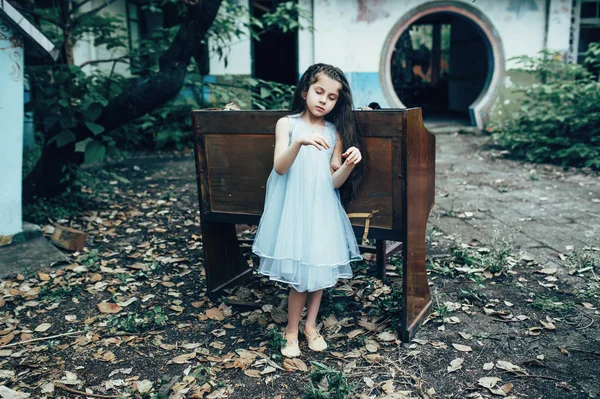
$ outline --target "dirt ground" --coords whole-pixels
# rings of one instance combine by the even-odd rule
[[[0,398],[132,397],[137,398],[318,398],[600,398],[600,260],[598,240],[600,192],[597,173],[549,166],[535,166],[504,159],[484,135],[439,132],[435,207],[429,221],[427,247],[434,312],[411,343],[400,343],[395,332],[401,295],[400,259],[390,259],[387,286],[374,277],[373,258],[354,265],[355,277],[326,292],[319,321],[331,348],[322,354],[311,353],[302,340],[300,361],[283,361],[277,350],[285,317],[285,287],[257,277],[225,298],[254,302],[256,306],[229,306],[224,302],[212,303],[205,296],[194,162],[189,154],[141,157],[110,166],[101,186],[90,188],[93,198],[78,216],[60,222],[88,233],[85,250],[67,255],[70,262],[40,271],[34,266],[0,281]],[[251,237],[252,229],[239,232],[244,237]]]

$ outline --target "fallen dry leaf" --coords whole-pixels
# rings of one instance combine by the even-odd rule
[[[558,348],[563,355],[569,355],[569,353],[566,349],[561,346],[558,347]]]
[[[44,332],[48,330],[51,326],[51,324],[49,323],[43,323],[39,325],[35,328],[36,333],[37,332]]]
[[[556,329],[555,325],[551,322],[545,322],[540,320],[540,322],[543,326],[545,329],[550,330],[556,330]]]
[[[244,370],[244,374],[250,377],[257,378],[261,378],[262,375],[261,374],[259,370],[251,369],[246,369],[248,370]]]
[[[100,312],[113,314],[122,311],[122,307],[118,304],[105,302],[100,302],[97,306]]]
[[[220,309],[219,309],[215,307],[210,309],[206,310],[206,316],[210,319],[220,321],[226,319]]]
[[[15,336],[12,332],[8,334],[3,336],[4,337],[0,338],[0,346],[3,346],[9,343],[14,339]]]
[[[513,386],[513,384],[512,383],[509,383],[505,384],[499,388],[507,394],[512,390]]]
[[[452,360],[450,364],[447,368],[448,373],[450,373],[458,370],[462,368],[462,364],[464,363],[464,359],[462,358],[457,358],[453,360]]]
[[[196,353],[194,352],[191,353],[183,354],[176,357],[171,360],[174,363],[178,364],[182,364],[186,363],[190,360],[196,357]]]
[[[387,331],[385,331],[376,336],[378,339],[385,342],[395,341],[397,340],[397,336],[395,333]]]
[[[501,381],[501,379],[497,377],[483,377],[478,380],[478,384],[483,387],[486,388],[493,388],[497,383]]]
[[[452,346],[457,350],[463,352],[471,352],[472,350],[472,348],[471,347],[466,345],[456,344],[453,343]]]
[[[285,359],[283,362],[283,366],[286,371],[301,371],[305,372],[309,370],[307,366],[302,360],[297,358],[292,358],[294,359]]]
[[[3,385],[0,385],[0,397],[4,399],[22,399],[29,398],[31,394],[25,392],[15,391]]]
[[[521,367],[515,365],[511,363],[506,361],[498,360],[496,363],[496,367],[503,370],[510,371],[522,371]]]
[[[287,322],[287,312],[281,308],[277,307],[276,307],[271,310],[270,314],[273,321],[279,324]]]
[[[539,270],[536,271],[536,273],[544,274],[548,275],[552,275],[556,273],[558,269],[555,267],[546,267],[548,268],[543,268]]]
[[[364,332],[364,329],[354,329],[348,333],[348,338],[351,339],[352,339],[359,335],[363,332]]]

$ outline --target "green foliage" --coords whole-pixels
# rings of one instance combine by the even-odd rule
[[[486,303],[487,301],[487,296],[482,292],[478,290],[469,289],[467,290],[462,290],[459,294],[459,298],[462,299],[468,300],[472,302],[478,301],[476,302]]]
[[[78,261],[82,264],[88,267],[88,270],[92,272],[96,272],[100,270],[100,258],[97,250],[94,249],[87,253],[79,257]]]
[[[517,96],[518,108],[512,111],[506,110],[506,118],[495,124],[491,124],[488,130],[492,131],[494,140],[500,145],[510,150],[511,156],[533,162],[549,162],[567,166],[588,167],[600,170],[600,82],[592,73],[600,64],[600,49],[597,43],[590,46],[586,53],[585,66],[573,64],[565,64],[559,54],[543,51],[537,56],[523,56],[515,58],[522,70],[534,76],[536,83],[529,85],[516,85],[514,92]]]
[[[34,112],[36,120],[44,122],[44,127],[59,126],[59,131],[51,137],[43,137],[35,151],[25,156],[26,173],[31,171],[44,147],[54,142],[59,147],[75,144],[76,152],[81,152],[86,163],[100,162],[107,156],[121,155],[123,150],[175,148],[181,149],[192,144],[190,110],[218,106],[234,101],[244,109],[289,109],[294,87],[248,77],[225,77],[223,82],[205,84],[204,79],[205,68],[198,64],[195,56],[190,62],[183,92],[173,100],[137,119],[110,132],[105,132],[103,127],[96,123],[105,106],[118,95],[139,84],[139,78],[119,75],[114,69],[115,62],[130,63],[132,75],[148,76],[159,71],[158,61],[172,43],[193,2],[182,2],[178,0],[145,0],[139,3],[144,10],[159,14],[169,9],[171,26],[155,28],[129,48],[124,17],[111,15],[102,7],[88,11],[81,9],[72,0],[49,7],[33,7],[23,10],[34,20],[41,21],[40,28],[66,55],[80,41],[93,39],[94,45],[117,51],[114,59],[108,60],[113,66],[112,70],[101,69],[90,74],[84,73],[80,66],[60,64],[68,61],[63,58],[59,59],[59,64],[25,68],[28,78],[36,94],[28,105],[28,111]],[[260,39],[263,33],[270,30],[285,31],[310,28],[309,14],[292,1],[281,3],[272,11],[258,18],[253,17],[248,6],[238,2],[224,1],[214,22],[208,31],[206,39],[200,46],[209,46],[226,62],[230,46],[240,40]],[[35,204],[30,211],[40,216],[55,207],[55,213],[67,213],[68,209],[60,209],[60,202],[55,204]],[[67,167],[63,182],[71,183],[76,175]],[[90,137],[82,140],[81,129],[88,129]],[[179,16],[171,19],[174,6]],[[205,102],[205,95],[210,92],[211,99]],[[94,65],[101,63],[91,60]]]
[[[279,30],[284,32],[302,29],[312,29],[310,24],[311,16],[309,12],[300,8],[296,2],[289,1],[278,4],[275,10],[264,14],[261,18],[257,18],[252,15],[249,8],[239,3],[225,0],[222,3],[217,16],[207,35],[213,51],[227,63],[227,52],[231,44],[243,40],[248,34],[257,41],[263,33],[270,30]]]
[[[463,245],[453,248],[452,251],[453,261],[460,264],[469,266],[471,268],[480,268],[489,270],[492,274],[499,274],[505,271],[508,264],[507,259],[510,255],[512,251],[512,245],[503,239],[500,243],[496,238],[492,244],[492,249],[484,248],[474,248],[469,246]]]
[[[79,168],[74,168],[65,172],[65,179],[69,179],[73,183],[61,195],[51,198],[41,198],[35,197],[32,202],[24,205],[23,210],[23,215],[24,219],[37,224],[47,224],[49,220],[57,220],[63,218],[69,218],[94,203],[100,193],[104,192],[110,188],[104,182],[109,179],[116,180],[126,184],[126,180],[112,173],[100,169],[97,174],[93,175],[85,169]]]
[[[283,336],[281,332],[279,332],[277,328],[273,328],[267,332],[267,336],[270,340],[269,345],[270,353],[270,357],[275,360],[281,360],[283,357],[280,352],[281,348],[287,343]]]
[[[343,298],[343,295],[339,295],[339,291],[334,288],[331,289],[323,290],[321,302],[319,310],[319,314],[325,317],[328,317],[332,314],[337,314],[342,313],[345,309],[344,303],[338,298]]]
[[[566,312],[574,308],[575,304],[571,301],[560,301],[554,298],[543,297],[539,297],[532,302],[532,306],[543,311]]]
[[[589,268],[597,270],[600,270],[600,249],[595,247],[586,247],[579,249],[574,249],[567,254],[566,259],[569,266],[576,268],[579,270]]]
[[[82,290],[82,285],[68,285],[55,287],[50,284],[46,284],[41,287],[38,297],[40,299],[49,300],[53,302],[56,302],[68,297],[69,298],[77,297]]]
[[[291,106],[291,102],[295,86],[248,77],[227,75],[223,77],[223,83],[208,83],[207,85],[215,99],[215,105],[225,104],[231,101],[235,102],[243,109],[289,109]]]
[[[26,68],[26,73],[31,84],[37,88],[37,96],[27,104],[27,111],[31,111],[39,116],[43,115],[48,126],[59,124],[61,129],[58,134],[48,139],[45,145],[54,142],[59,147],[76,142],[75,130],[82,126],[86,126],[94,137],[76,143],[76,151],[83,152],[86,162],[95,162],[101,160],[106,153],[106,146],[112,141],[103,135],[104,128],[94,122],[110,99],[120,93],[124,84],[123,78],[119,76],[111,77],[97,73],[88,75],[77,66],[56,64],[52,66],[35,66]]]
[[[355,390],[354,386],[348,383],[344,374],[343,371],[338,371],[319,362],[313,362],[314,370],[309,376],[309,385],[307,391],[302,397],[302,399],[344,399],[350,397]]]
[[[399,322],[401,317],[403,305],[403,295],[402,290],[398,289],[393,286],[390,286],[390,292],[386,294],[376,297],[372,304],[370,313],[373,313],[378,316],[387,316],[391,317]]]
[[[590,283],[586,288],[577,290],[572,293],[578,298],[584,300],[588,300],[596,298],[596,299],[600,299],[600,283]]]
[[[595,42],[590,44],[584,58],[584,65],[594,76],[599,77],[600,75],[600,42]]]
[[[40,28],[42,32],[53,44],[59,48],[63,46],[68,33],[70,36],[70,41],[74,44],[81,40],[89,40],[93,38],[95,46],[105,45],[108,50],[127,47],[127,36],[124,29],[125,21],[123,17],[109,14],[101,11],[93,13],[81,12],[76,9],[72,9],[68,15],[62,14],[59,7],[37,7],[31,11],[21,10],[30,16],[32,20],[41,19]]]
[[[130,313],[115,315],[109,315],[107,318],[107,325],[113,332],[120,331],[124,331],[134,333],[141,332],[151,328],[163,326],[169,318],[163,313],[162,307],[157,305],[150,310],[146,310],[142,312],[139,315],[135,313]]]

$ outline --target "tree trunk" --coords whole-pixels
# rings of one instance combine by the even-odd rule
[[[105,128],[106,133],[136,118],[142,116],[173,98],[181,91],[191,57],[198,56],[197,49],[214,20],[222,0],[203,0],[190,7],[189,11],[176,36],[168,49],[159,59],[159,72],[150,77],[137,87],[122,93],[109,102],[95,122]],[[35,197],[50,197],[61,193],[67,184],[60,179],[64,176],[64,168],[80,164],[83,160],[82,154],[74,152],[74,143],[58,148],[55,141],[45,147],[39,161],[23,182],[23,202],[28,203]],[[94,135],[84,124],[75,129],[77,142]],[[60,132],[60,125],[55,125],[50,130],[49,139]]]
[[[59,2],[60,6],[60,19],[61,23],[60,28],[62,29],[63,37],[63,41],[61,50],[62,62],[69,65],[74,65],[74,46],[71,25],[71,20],[72,16],[71,9],[71,0]]]

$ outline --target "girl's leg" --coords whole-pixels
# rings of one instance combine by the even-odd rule
[[[316,330],[316,321],[322,297],[323,291],[321,288],[321,290],[310,292],[307,297],[307,315],[305,325],[305,330],[313,331]]]
[[[286,332],[293,335],[297,335],[298,331],[299,323],[301,316],[303,310],[306,302],[307,294],[306,292],[299,292],[292,288],[290,290],[288,301],[288,323],[286,328]]]
[[[307,318],[305,323],[304,334],[308,342],[308,346],[311,350],[319,352],[324,351],[327,347],[327,343],[323,338],[316,330],[316,321],[322,296],[323,290],[318,290],[308,294],[307,305]]]

